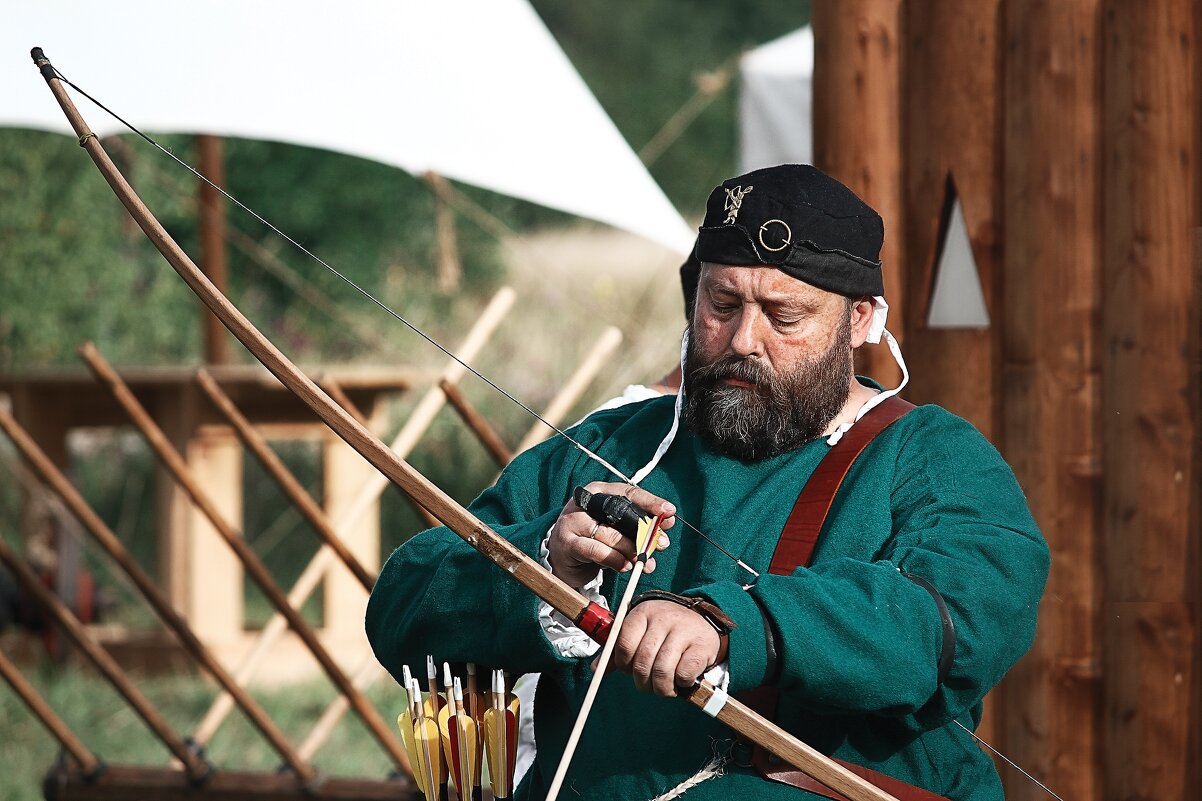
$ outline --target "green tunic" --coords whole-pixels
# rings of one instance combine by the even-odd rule
[[[881,433],[857,461],[833,506],[811,566],[788,576],[763,575],[746,591],[747,575],[725,555],[678,523],[642,587],[709,597],[738,623],[730,638],[731,694],[762,685],[767,667],[764,615],[778,633],[780,724],[817,749],[962,801],[1000,801],[1003,792],[992,762],[953,720],[972,728],[979,717],[981,699],[1031,643],[1050,556],[1014,476],[995,449],[970,424],[935,406],[923,406]],[[589,660],[559,658],[538,625],[538,599],[443,528],[418,534],[390,556],[373,591],[366,615],[367,632],[381,664],[398,676],[404,663],[418,669],[429,653],[441,661],[471,661],[519,673],[542,672],[535,705],[538,758],[516,793],[520,799],[543,799],[590,678]],[[591,799],[651,799],[687,778],[731,746],[732,732],[685,701],[638,692],[627,674],[615,674],[605,680],[567,777],[571,795]],[[794,499],[828,449],[825,439],[753,465],[715,453],[684,428],[642,487],[677,504],[678,513],[761,573],[765,571]],[[560,437],[520,455],[470,509],[533,557],[576,485],[613,477]],[[592,414],[572,435],[629,475],[647,462],[672,420],[673,398],[665,397]],[[724,774],[687,792],[687,799],[798,799],[812,796],[728,763]],[[943,686],[936,681],[942,637],[937,606],[928,592],[899,573],[900,569],[930,581],[945,598],[957,631],[954,666]],[[608,572],[602,590],[613,606],[627,579]]]

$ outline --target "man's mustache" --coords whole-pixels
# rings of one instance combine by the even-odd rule
[[[756,361],[734,356],[724,356],[707,365],[697,367],[693,372],[693,378],[701,386],[713,386],[724,380],[730,379],[751,384],[759,390],[765,392],[770,392],[776,381],[776,375],[771,369]]]

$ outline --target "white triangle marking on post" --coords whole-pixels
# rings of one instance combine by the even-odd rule
[[[973,254],[959,198],[955,198],[935,274],[934,286],[930,303],[927,323],[930,328],[989,328],[990,321],[984,298],[978,270]]]

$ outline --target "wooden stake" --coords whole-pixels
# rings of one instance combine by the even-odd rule
[[[374,584],[374,575],[368,572],[349,550],[334,530],[322,509],[272,450],[264,438],[259,434],[208,372],[202,368],[196,374],[197,382],[213,404],[233,428],[242,442],[255,456],[322,539],[326,546],[330,547],[365,589],[370,590]]]
[[[1156,0],[1135,4],[1105,0],[1101,13],[1103,50],[1102,211],[1102,489],[1101,541],[1104,584],[1101,612],[1103,649],[1100,784],[1107,799],[1171,799],[1196,797],[1202,766],[1202,716],[1199,709],[1202,681],[1200,570],[1202,482],[1199,454],[1200,428],[1202,265],[1195,247],[1201,218],[1202,86],[1198,51],[1202,9],[1192,0]]]
[[[1014,0],[1001,6],[1004,102],[1004,286],[1002,330],[1004,421],[1002,449],[1024,488],[1035,517],[1053,552],[1052,570],[1041,606],[1037,640],[1003,683],[1001,750],[1067,800],[1101,798],[1099,675],[1100,662],[1098,532],[1100,447],[1098,397],[1100,358],[1097,335],[1100,289],[1100,170],[1099,0]],[[1046,800],[1043,790],[1007,771],[1007,798]],[[980,58],[960,62],[965,70]]]
[[[542,414],[543,420],[558,426],[563,418],[577,401],[622,341],[622,332],[615,327],[607,327],[587,355]],[[555,433],[543,423],[537,420],[513,451],[514,455],[522,453]]]
[[[513,304],[515,293],[510,287],[502,287],[494,295],[467,335],[456,354],[464,364],[475,360]],[[431,387],[421,399],[389,447],[401,458],[406,458],[424,435],[445,403],[445,394],[437,387]],[[252,680],[261,664],[288,627],[284,617],[277,612],[268,621],[235,673],[236,681],[244,687]],[[297,608],[302,606],[318,585],[335,558],[334,551],[323,545],[298,578],[288,595],[289,604]],[[382,474],[366,484],[347,511],[334,522],[335,532],[350,531],[390,484]],[[209,739],[232,709],[232,700],[227,692],[216,697],[195,735]],[[439,379],[454,384],[468,372],[461,362],[451,359],[444,367]],[[338,695],[314,731],[323,728],[327,736],[342,713],[331,716],[330,710],[337,706],[345,713],[345,700]],[[367,674],[368,668],[359,668],[355,677]],[[414,508],[429,514],[414,500]],[[323,736],[310,753],[316,753]],[[370,653],[366,661],[376,664]],[[312,732],[305,743],[315,740]],[[356,687],[364,688],[363,684],[356,682]]]
[[[815,165],[842,181],[882,215],[886,233],[881,256],[891,332],[905,345],[904,318],[906,302],[902,167],[901,61],[902,39],[899,29],[902,0],[816,0],[812,8],[815,48],[813,95],[813,133]],[[889,387],[897,386],[902,375],[884,344],[876,346],[866,345],[857,351],[858,369]]]
[[[95,775],[102,764],[98,758],[87,749],[74,733],[25,678],[15,664],[0,649],[0,673],[29,709],[78,764],[82,773],[86,775]]]
[[[126,701],[152,732],[184,766],[190,778],[202,783],[212,770],[211,766],[191,750],[139,690],[134,683],[109,654],[89,636],[84,627],[62,600],[49,591],[22,559],[0,537],[0,558],[18,581],[51,615],[71,639]]]
[[[439,384],[451,405],[486,449],[498,467],[504,467],[511,461],[513,454],[496,431],[488,422],[467,400],[457,386],[443,380]]]
[[[216,189],[204,181],[199,181],[199,202],[198,204],[201,264],[206,275],[224,294],[228,287],[228,262],[226,246],[226,204],[224,196]],[[230,363],[229,334],[217,318],[206,308],[201,307],[204,363],[212,365]],[[225,181],[223,138],[214,135],[200,134],[195,136],[199,172],[219,187],[224,187]]]
[[[80,348],[81,355],[97,378],[109,388],[113,395],[179,485],[227,543],[267,598],[286,619],[289,625],[313,655],[337,689],[344,695],[376,739],[400,769],[411,775],[411,769],[404,751],[375,709],[350,682],[297,610],[293,607],[261,561],[244,539],[217,510],[212,501],[193,478],[184,460],[121,379],[90,342]]]
[[[300,779],[307,784],[315,777],[315,770],[296,753],[283,733],[260,706],[234,679],[201,641],[184,619],[172,606],[153,579],[142,569],[117,536],[101,519],[60,470],[8,413],[0,409],[0,426],[47,486],[54,491],[97,543],[108,554],[143,595],[157,615],[174,634],[183,647],[217,682],[226,692],[232,705],[236,703]]]

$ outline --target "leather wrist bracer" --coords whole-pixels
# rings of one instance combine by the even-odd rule
[[[701,597],[687,597],[660,590],[649,590],[641,593],[633,599],[630,605],[631,609],[642,602],[655,600],[668,601],[688,608],[697,613],[710,624],[721,637],[729,636],[730,631],[737,627],[734,621],[713,603]]]

